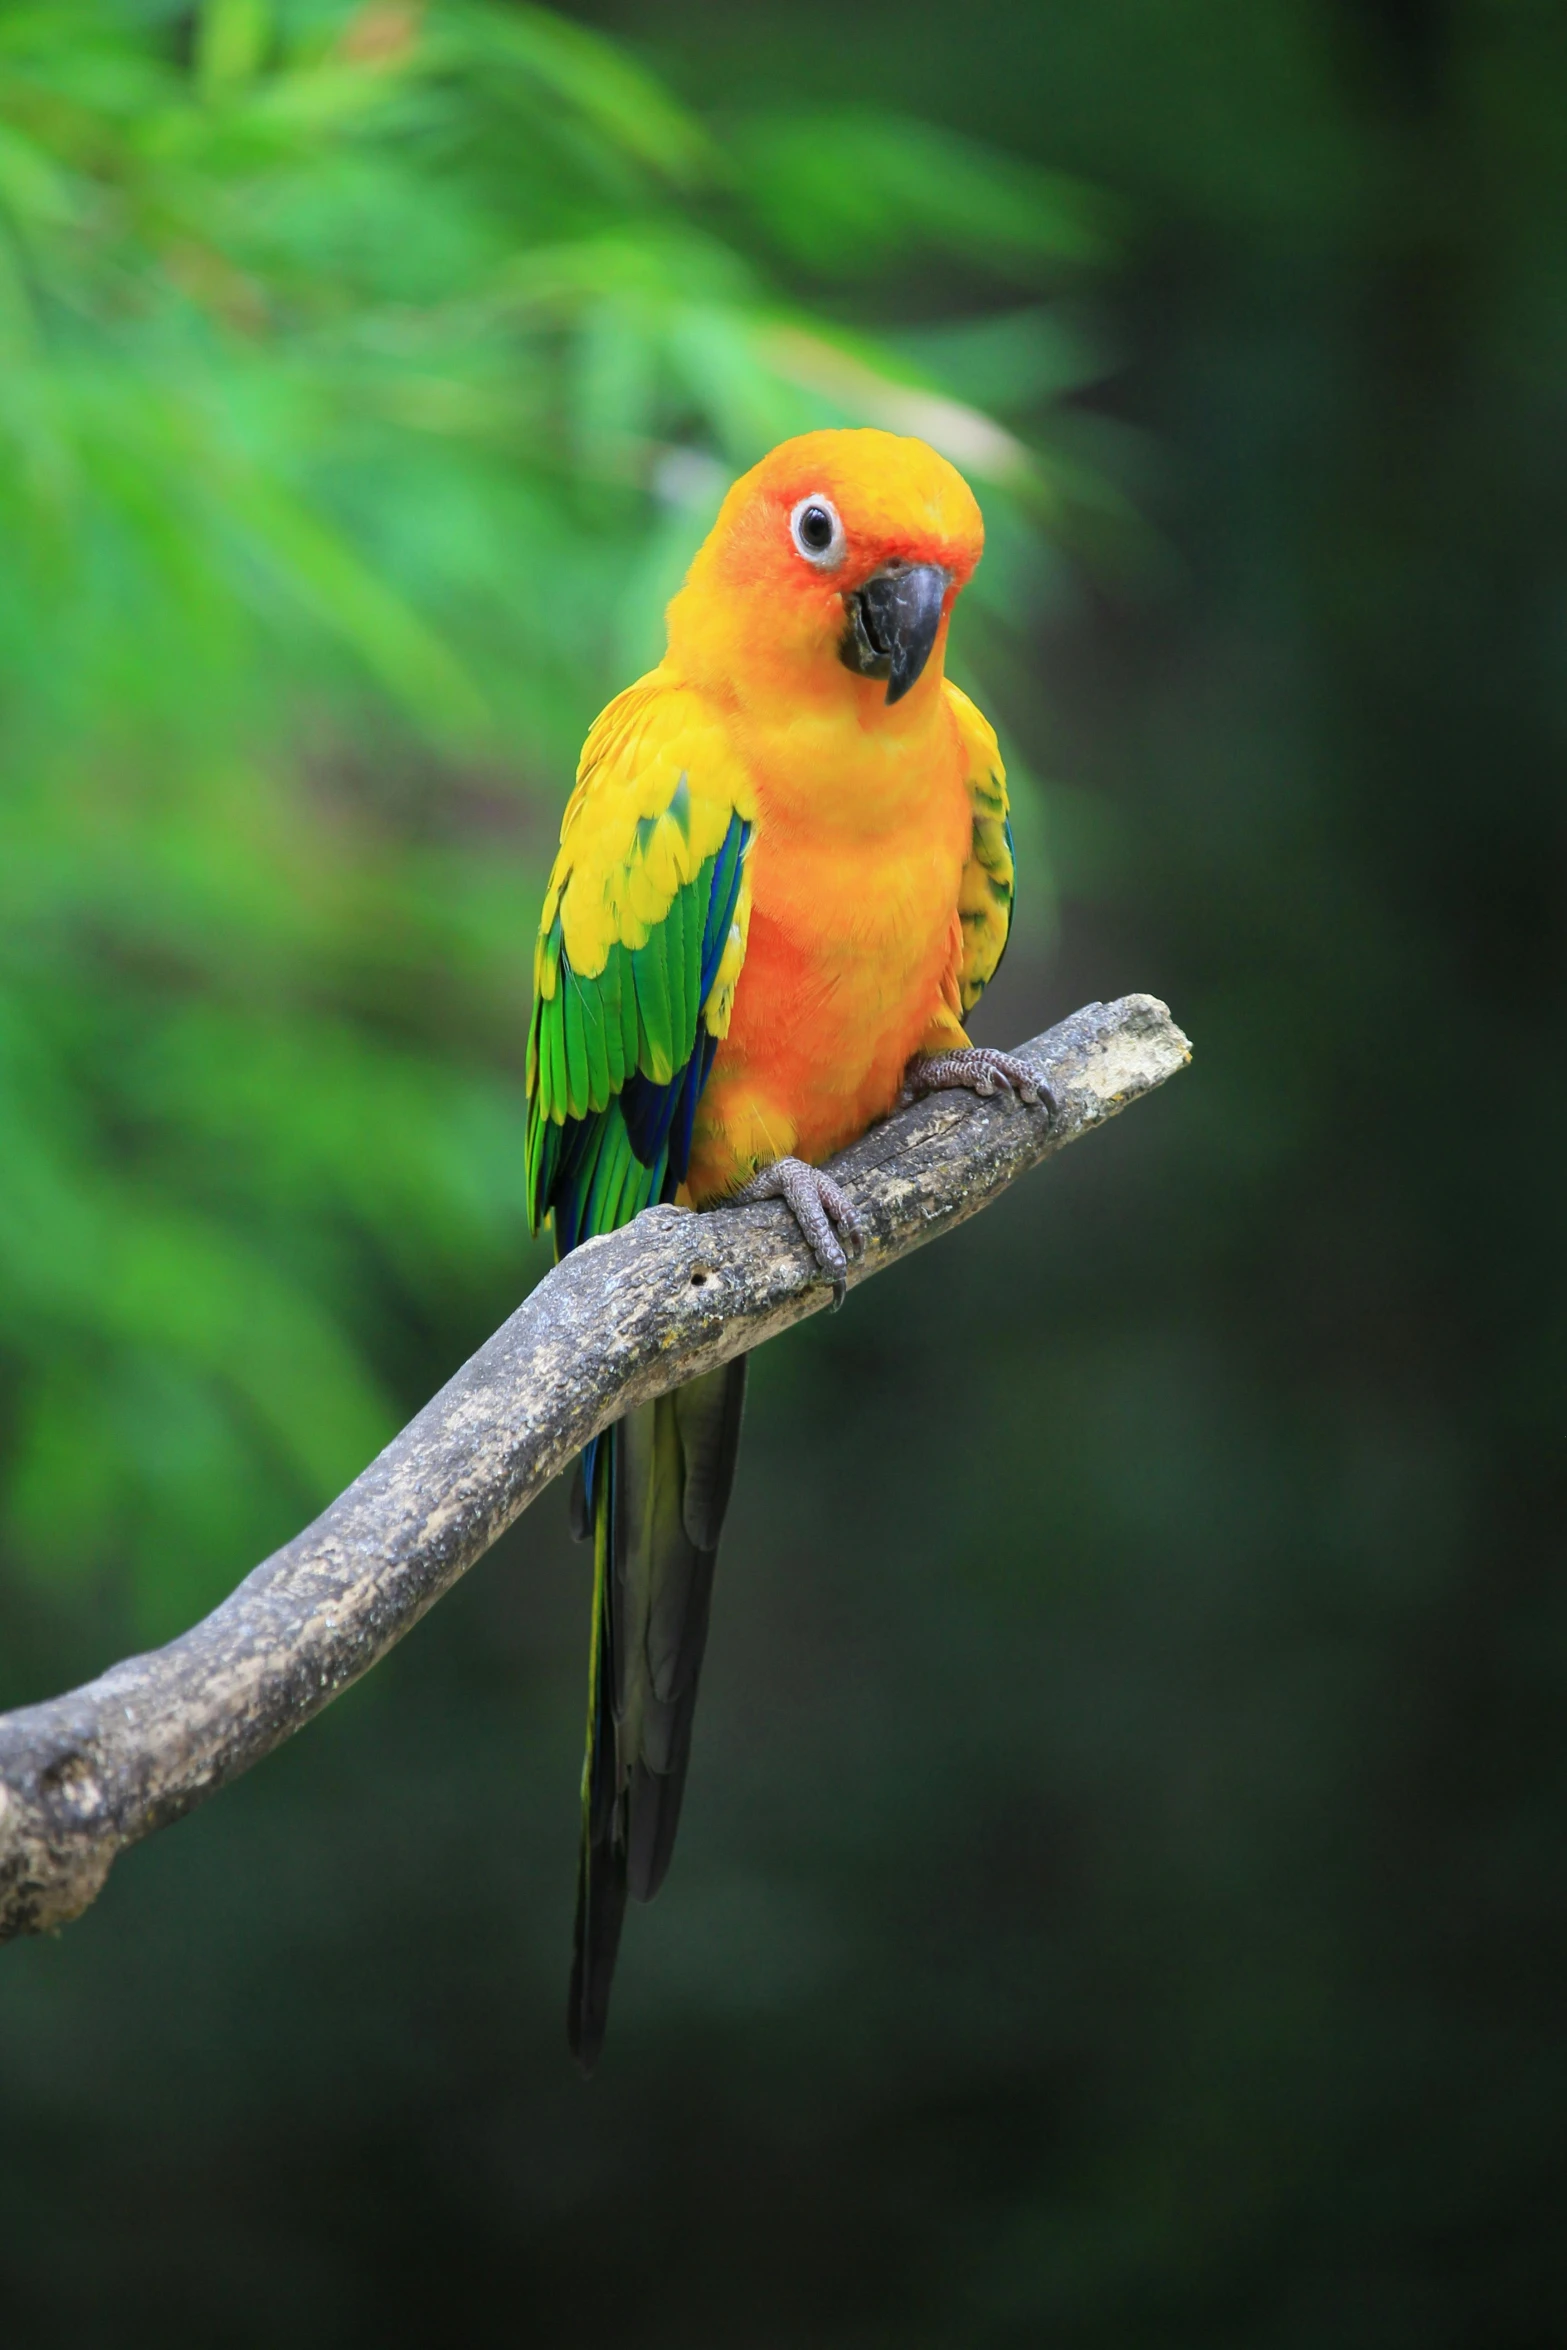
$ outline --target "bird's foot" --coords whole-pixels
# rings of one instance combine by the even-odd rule
[[[786,1202],[824,1272],[832,1276],[835,1311],[844,1301],[849,1260],[864,1255],[865,1231],[855,1208],[840,1186],[827,1173],[789,1155],[758,1171],[743,1187],[729,1196],[728,1205],[743,1205],[780,1197]]]
[[[1057,1111],[1057,1100],[1039,1070],[1020,1058],[992,1048],[971,1046],[927,1058],[915,1057],[907,1066],[900,1100],[904,1105],[937,1090],[966,1089],[985,1097],[1014,1092],[1026,1106],[1043,1105],[1049,1115]]]

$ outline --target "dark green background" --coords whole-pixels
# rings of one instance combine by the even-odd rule
[[[1008,669],[1007,748],[1043,776],[1057,935],[1037,920],[985,1005],[982,1034],[1013,1042],[1086,998],[1144,987],[1167,998],[1198,1047],[1191,1073],[960,1234],[758,1357],[678,1863],[661,1903],[630,1920],[607,2059],[584,2088],[562,2045],[588,1591],[553,1493],[370,1681],[244,1784],[119,1865],[100,1904],[65,1937],[0,1956],[0,2265],[8,2346],[481,2342],[1221,2350],[1548,2350],[1567,2334],[1567,1559],[1564,1555],[1563,863],[1567,701],[1567,21],[1558,5],[1169,0],[737,7],[662,0],[600,17],[703,111],[874,100],[1081,176],[1116,206],[1116,255],[1066,298],[1116,364],[1062,420],[1143,517],[1141,530],[1085,528]],[[104,1662],[124,1628],[112,1593],[6,1584],[4,1695],[20,1700]],[[396,1396],[416,1403],[510,1303],[521,1261],[472,1282],[448,1317],[387,1317]],[[964,313],[965,264],[949,255],[900,291],[895,251],[840,311]]]

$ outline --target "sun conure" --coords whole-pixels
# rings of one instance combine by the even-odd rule
[[[943,673],[948,614],[982,553],[983,520],[955,468],[918,439],[845,429],[786,441],[733,486],[669,613],[666,658],[604,710],[587,739],[541,916],[528,1059],[527,1191],[534,1227],[551,1216],[558,1254],[623,1224],[654,1201],[704,1206],[781,1195],[837,1285],[862,1241],[851,1204],[821,1165],[908,1094],[952,1085],[1040,1100],[1042,1081],[1025,1063],[969,1044],[962,1022],[1001,962],[1011,916],[1014,870],[1004,773],[992,727]],[[584,1454],[575,1516],[595,1556],[589,1721],[569,2036],[585,2068],[599,2053],[626,1896],[650,1899],[667,1870],[681,1802],[718,1538],[732,1483],[744,1387],[743,1358],[627,1415]]]

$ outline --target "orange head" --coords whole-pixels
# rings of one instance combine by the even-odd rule
[[[784,442],[734,484],[669,613],[670,657],[685,676],[744,701],[844,696],[862,716],[901,701],[923,682],[932,693],[942,673],[948,615],[982,553],[983,523],[975,498],[956,469],[922,441],[872,429],[818,431]]]

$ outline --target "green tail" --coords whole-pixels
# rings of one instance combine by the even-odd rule
[[[649,1901],[661,1885],[672,1852],[684,1789],[718,1540],[733,1484],[747,1369],[743,1357],[630,1414],[597,1442],[590,1470],[593,1491],[576,1505],[580,1532],[592,1534],[595,1564],[589,1710],[574,1955],[568,2025],[572,2048],[585,2071],[591,2070],[604,2040],[611,1983],[627,1896]]]

